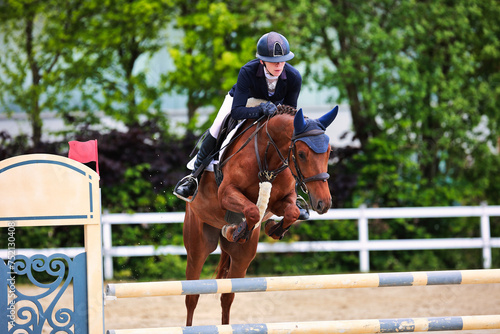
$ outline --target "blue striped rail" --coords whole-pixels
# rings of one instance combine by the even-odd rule
[[[500,329],[500,315],[483,315],[478,316],[435,317],[429,318],[400,318],[396,319],[329,321],[284,323],[225,325],[181,327],[138,329],[108,330],[107,334],[228,334],[281,334],[285,333],[290,334],[300,334],[304,333],[327,334],[343,333],[358,334],[384,333],[433,332],[438,331],[463,330]]]
[[[481,270],[445,271],[423,272],[387,273],[359,274],[325,275],[249,278],[225,279],[193,280],[157,282],[131,283],[108,284],[106,291],[107,299],[179,295],[249,292],[277,291],[300,290],[329,289],[410,286],[443,285],[476,284],[500,283],[500,269],[483,269]]]

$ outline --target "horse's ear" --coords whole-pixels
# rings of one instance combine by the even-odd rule
[[[338,113],[338,106],[336,106],[336,107],[324,115],[319,118],[318,121],[326,128],[334,121]]]
[[[294,119],[294,131],[296,134],[301,133],[304,129],[306,125],[306,123],[303,115],[302,108],[296,112]]]

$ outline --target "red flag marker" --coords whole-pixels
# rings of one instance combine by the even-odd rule
[[[86,142],[72,141],[69,142],[69,149],[68,158],[75,160],[82,163],[87,163],[92,161],[96,161],[96,171],[99,175],[98,158],[97,140],[90,140]]]

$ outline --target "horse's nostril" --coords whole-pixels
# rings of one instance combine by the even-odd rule
[[[330,210],[331,205],[331,201],[318,201],[316,205],[316,209],[315,211],[319,213],[324,213],[328,211],[329,208]]]

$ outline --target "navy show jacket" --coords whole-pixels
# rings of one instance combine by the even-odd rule
[[[264,72],[264,66],[260,63],[259,59],[254,59],[246,64],[240,69],[237,82],[228,93],[234,98],[231,113],[231,117],[237,120],[251,118],[258,118],[260,114],[260,107],[253,107],[247,108],[246,105],[248,98],[252,98],[261,99],[272,102],[276,105],[282,104],[291,106],[296,108],[302,82],[302,78],[299,72],[291,64],[286,63],[283,71],[279,77],[274,94],[269,97],[268,89]]]

